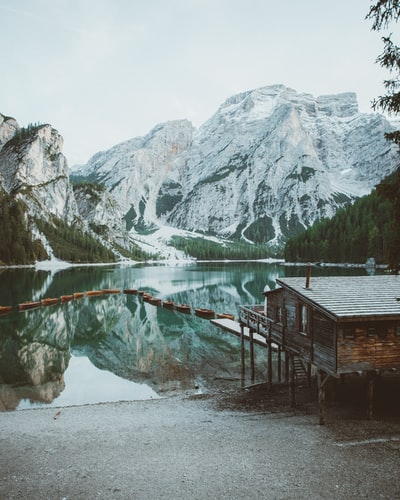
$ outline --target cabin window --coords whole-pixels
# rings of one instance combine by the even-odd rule
[[[306,305],[302,304],[300,304],[298,310],[299,322],[298,320],[299,326],[299,332],[304,335],[307,335],[308,331],[308,309]]]
[[[378,337],[381,339],[385,339],[387,337],[388,333],[388,329],[384,327],[380,327],[377,331]]]
[[[368,337],[372,337],[376,335],[377,332],[375,327],[368,327],[367,329],[367,333]]]
[[[343,337],[349,339],[354,339],[355,337],[355,328],[344,328],[343,331]]]
[[[276,308],[276,313],[275,315],[276,323],[282,324],[283,320],[283,307],[278,305]]]
[[[396,335],[399,336],[400,336],[400,325],[397,325],[396,328]]]

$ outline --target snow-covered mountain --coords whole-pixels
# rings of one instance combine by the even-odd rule
[[[128,227],[133,232],[166,224],[177,228],[224,237],[235,237],[257,242],[281,243],[291,234],[323,217],[332,216],[338,208],[369,192],[384,177],[396,168],[398,156],[396,147],[385,139],[384,133],[393,130],[393,126],[380,114],[359,114],[356,95],[352,93],[314,97],[309,94],[301,94],[282,85],[274,85],[238,94],[226,100],[209,120],[196,131],[187,120],[169,122],[156,126],[146,137],[129,140],[95,156],[76,173],[87,178],[104,184],[122,208]]]
[[[167,245],[172,235],[200,233],[211,237],[240,239],[280,246],[290,235],[324,217],[333,215],[337,209],[370,192],[377,183],[398,166],[397,147],[385,139],[385,134],[395,128],[383,115],[359,113],[355,93],[316,97],[299,93],[282,85],[274,85],[253,90],[233,96],[226,100],[209,120],[196,130],[188,120],[176,120],[157,125],[146,136],[130,139],[106,151],[96,153],[87,164],[73,169],[74,178],[91,182],[72,188],[70,171],[62,150],[63,139],[59,133],[49,125],[32,126],[30,130],[20,129],[15,119],[0,114],[0,189],[24,201],[32,219],[56,216],[71,225],[90,231],[106,245],[129,249],[133,241],[150,253],[160,253],[166,257],[181,258],[182,254]],[[41,237],[37,228],[34,237]]]

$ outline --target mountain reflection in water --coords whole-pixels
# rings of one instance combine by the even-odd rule
[[[232,380],[237,384],[240,376],[240,343],[238,338],[215,327],[207,320],[158,307],[145,302],[141,297],[122,293],[125,288],[135,288],[147,291],[155,297],[171,300],[178,304],[187,303],[193,308],[207,308],[237,315],[239,305],[262,303],[264,285],[275,288],[275,279],[280,276],[306,275],[306,268],[290,268],[262,262],[243,262],[239,263],[208,263],[184,265],[157,265],[115,266],[71,268],[57,272],[36,271],[32,269],[5,269],[0,272],[0,305],[14,305],[29,300],[39,300],[44,297],[58,297],[80,291],[107,289],[120,289],[121,293],[89,297],[23,312],[14,312],[0,317],[0,411],[40,405],[60,406],[122,400],[154,398],[172,391],[208,390],[220,380]],[[256,380],[266,380],[265,352],[263,348],[256,349]],[[315,274],[364,274],[364,269],[322,269],[315,269]]]

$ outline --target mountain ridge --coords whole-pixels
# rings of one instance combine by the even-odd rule
[[[116,242],[127,249],[134,242],[146,249],[155,244],[154,250],[167,246],[170,236],[162,240],[163,227],[168,226],[168,234],[197,235],[240,240],[281,249],[287,238],[325,217],[331,217],[335,212],[365,194],[397,167],[398,149],[384,138],[386,133],[395,128],[383,115],[359,113],[356,95],[352,92],[314,97],[279,84],[246,91],[227,98],[210,118],[196,130],[188,120],[174,120],[158,124],[144,136],[130,139],[93,155],[86,165],[75,167],[70,171],[62,151],[62,138],[50,125],[40,126],[34,137],[22,144],[12,144],[19,126],[14,119],[0,115],[0,186],[8,192],[15,190],[16,195],[23,198],[31,212],[47,211],[49,207],[70,224],[80,224],[84,229],[93,228],[104,244],[111,245]],[[76,185],[73,191],[69,181],[76,178],[106,187],[92,194]],[[170,249],[165,254],[183,256]],[[49,196],[46,192],[47,186],[53,186]]]

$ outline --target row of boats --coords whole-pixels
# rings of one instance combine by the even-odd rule
[[[183,304],[175,303],[170,300],[163,300],[157,297],[153,297],[150,293],[144,291],[132,289],[133,290],[124,290],[124,293],[142,295],[143,301],[156,306],[186,314],[192,314],[192,310],[191,306],[187,304]],[[220,319],[224,318],[234,320],[234,315],[227,313],[216,313],[213,309],[199,308],[194,308],[194,314],[199,317],[206,319],[213,319],[217,318]]]
[[[89,297],[121,293],[120,289],[102,289],[100,290],[94,290],[83,292],[78,292],[68,295],[62,295],[58,298],[44,298],[38,301],[29,301],[21,303],[16,306],[0,306],[0,314],[5,314],[15,310],[23,311],[33,309],[44,306],[51,306],[59,303],[63,303],[82,298],[86,296]],[[142,297],[143,301],[156,306],[186,314],[192,314],[192,309],[190,305],[186,304],[177,304],[170,300],[163,300],[157,297],[154,297],[149,293],[145,291],[136,289],[124,289],[122,293],[132,295],[138,295]],[[195,308],[193,313],[197,316],[206,319],[229,319],[234,320],[234,315],[227,313],[215,313],[213,309],[199,308]]]

